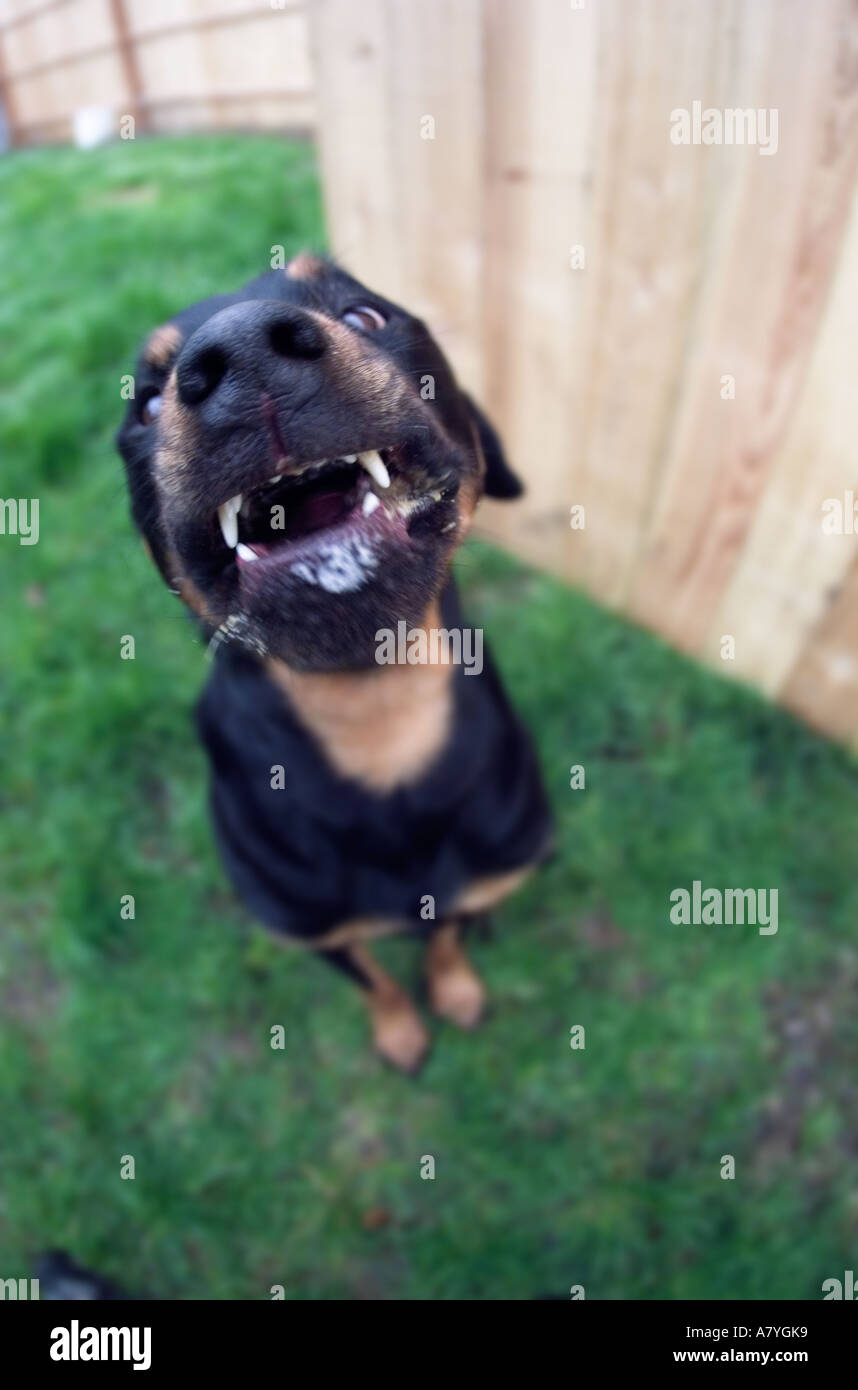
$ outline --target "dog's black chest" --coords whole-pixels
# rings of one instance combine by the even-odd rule
[[[550,818],[532,743],[510,707],[488,653],[478,675],[457,666],[453,675],[454,713],[449,739],[435,763],[419,779],[388,794],[376,794],[335,773],[258,661],[233,649],[221,652],[198,707],[198,725],[211,762],[213,818],[223,861],[237,891],[251,911],[275,929],[310,940],[356,917],[391,918],[418,925],[427,896],[433,898],[435,917],[440,918],[464,888],[478,878],[522,867],[537,860],[550,838]],[[444,628],[462,624],[452,584],[443,598]]]

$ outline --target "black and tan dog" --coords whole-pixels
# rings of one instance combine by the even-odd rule
[[[479,496],[514,497],[520,492],[492,428],[454,380],[448,364],[423,324],[326,261],[304,254],[237,291],[195,305],[151,333],[137,365],[135,395],[117,439],[128,473],[133,515],[166,582],[193,609],[217,652],[199,708],[199,727],[211,761],[213,815],[223,860],[240,897],[266,925],[314,947],[365,989],[377,1050],[404,1071],[417,1068],[428,1046],[428,1037],[409,995],[371,959],[368,939],[410,928],[426,936],[429,997],[435,1012],[467,1028],[479,1021],[485,993],[461,946],[463,925],[507,896],[547,850],[551,824],[531,743],[511,709],[488,656],[480,670],[446,661],[439,640],[462,634],[462,621],[449,569],[452,552],[466,535]],[[420,638],[437,659],[378,664],[379,636],[394,631]]]

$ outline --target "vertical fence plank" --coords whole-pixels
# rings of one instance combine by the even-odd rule
[[[687,650],[699,651],[742,550],[761,494],[791,414],[834,269],[848,207],[853,162],[850,141],[833,165],[823,157],[830,121],[838,118],[837,55],[841,27],[856,23],[835,0],[811,7],[785,2],[775,7],[745,8],[733,103],[780,110],[779,150],[774,157],[763,157],[752,147],[735,147],[729,151],[740,174],[734,193],[717,218],[714,247],[706,275],[665,474],[651,530],[635,580],[631,613]],[[726,375],[735,378],[735,399],[722,399],[721,383]],[[790,30],[790,45],[776,43],[773,21]],[[692,148],[680,152],[687,157],[701,152]]]
[[[357,273],[381,288],[388,287],[392,298],[404,292],[400,244],[395,233],[396,217],[394,170],[390,147],[390,61],[386,0],[365,0],[359,7],[342,0],[318,0],[313,9],[313,45],[321,118],[319,142],[329,234],[334,254]]]
[[[593,163],[598,25],[597,7],[578,9],[544,0],[521,6],[514,0],[486,0],[486,233],[484,243],[484,313],[485,403],[502,431],[514,465],[528,488],[526,507],[510,510],[499,504],[481,509],[482,530],[507,541],[528,558],[563,573],[569,562],[569,507],[578,500],[575,482],[581,466],[581,421],[586,401],[592,277],[586,269],[572,269],[572,247],[583,246],[585,257],[593,253]]]
[[[436,0],[431,7],[387,1],[388,38],[395,60],[389,66],[388,140],[395,187],[394,220],[408,307],[420,315],[432,315],[435,332],[467,385],[480,391],[480,261],[483,238],[483,116],[481,0]]]
[[[753,683],[772,696],[776,695],[848,572],[855,555],[856,536],[848,534],[828,534],[823,528],[826,498],[844,499],[848,489],[858,489],[855,452],[858,435],[858,395],[850,372],[844,369],[844,345],[853,342],[858,292],[858,201],[854,201],[849,229],[806,381],[798,393],[796,412],[754,516],[737,568],[718,608],[703,653],[726,673]],[[721,641],[727,635],[736,643],[734,659],[719,661]]]
[[[706,253],[707,183],[713,161],[700,156],[686,160],[670,141],[669,112],[721,87],[727,29],[737,21],[735,6],[690,6],[680,0],[620,0],[599,9],[603,21],[600,48],[601,89],[598,97],[596,175],[597,210],[588,272],[593,278],[597,313],[592,317],[587,356],[589,415],[572,421],[572,433],[584,435],[584,456],[578,499],[586,510],[586,527],[576,539],[570,573],[610,605],[623,607],[635,577],[635,568],[657,481],[687,344],[690,316]]]
[[[116,39],[118,54],[128,92],[130,111],[135,123],[135,129],[145,131],[149,123],[144,101],[144,92],[135,48],[132,42],[127,13],[126,0],[109,0],[109,6]]]

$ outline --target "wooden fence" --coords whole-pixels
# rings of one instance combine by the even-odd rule
[[[0,0],[0,89],[12,144],[70,140],[75,111],[94,105],[109,109],[115,117],[134,116],[137,131],[196,130],[222,127],[309,130],[316,124],[306,4],[290,0]]]
[[[530,491],[522,505],[486,510],[485,528],[518,553],[557,572],[726,673],[751,682],[826,730],[853,740],[858,732],[858,534],[830,534],[837,499],[851,515],[851,488],[858,497],[858,400],[853,352],[858,341],[858,16],[849,0],[437,0],[319,0],[315,7],[319,131],[332,244],[358,275],[428,316],[461,372],[498,422]],[[753,109],[755,129],[730,114]]]

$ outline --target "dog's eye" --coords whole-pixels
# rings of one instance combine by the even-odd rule
[[[144,425],[148,425],[152,424],[161,410],[162,402],[162,398],[160,394],[154,393],[145,398],[140,407],[140,417],[141,421]]]
[[[385,317],[376,309],[365,305],[360,305],[349,309],[342,316],[342,321],[353,327],[365,332],[373,332],[385,326],[387,321]]]

